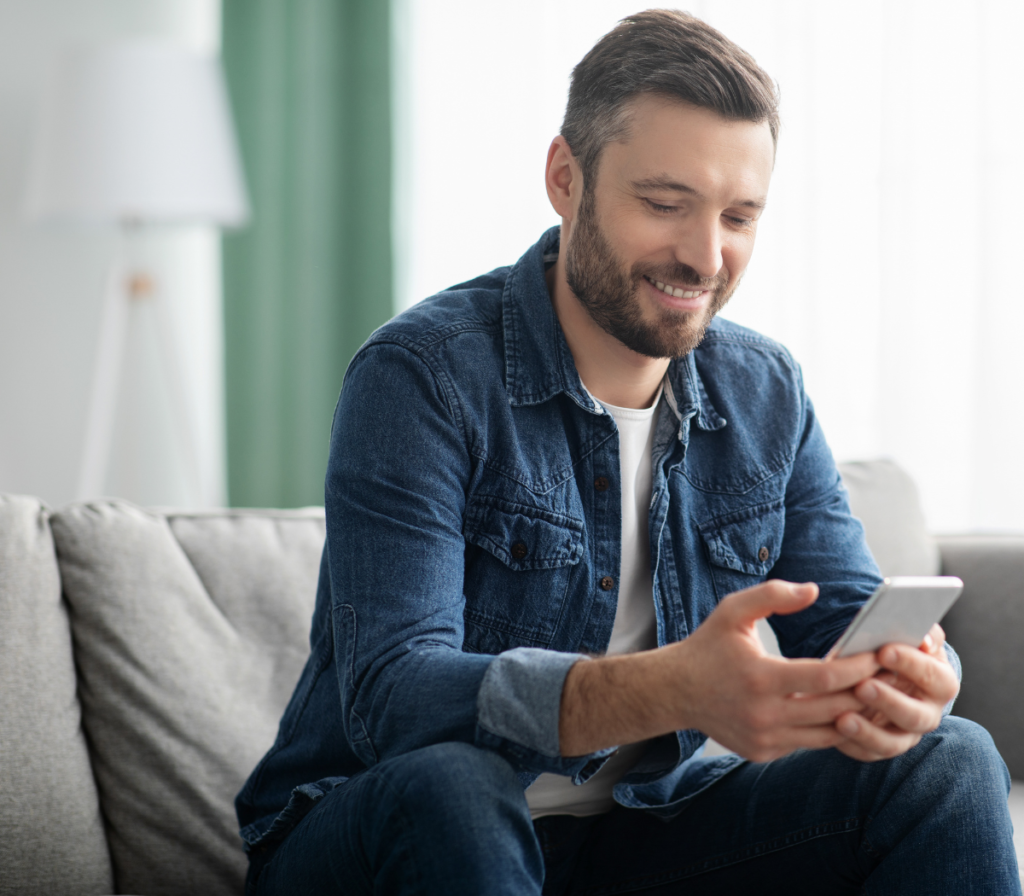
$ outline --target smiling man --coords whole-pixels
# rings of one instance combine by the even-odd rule
[[[653,10],[623,20],[575,68],[563,129],[548,151],[545,187],[561,222],[515,263],[435,296],[375,332],[350,365],[335,418],[326,486],[327,536],[307,664],[273,746],[237,799],[250,864],[249,893],[282,893],[1020,893],[1006,801],[1009,776],[986,732],[947,713],[958,688],[957,660],[937,625],[919,650],[895,645],[847,659],[820,660],[880,580],[791,356],[773,341],[715,318],[743,278],[768,194],[779,128],[774,84],[747,54],[705,24],[683,13]],[[754,626],[769,616],[786,658],[767,656]],[[704,758],[707,734],[736,752]]]

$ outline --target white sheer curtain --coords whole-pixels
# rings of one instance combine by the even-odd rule
[[[901,0],[820,3],[814,0],[703,0],[688,7],[749,50],[781,85],[783,128],[770,200],[748,276],[724,315],[783,341],[803,364],[808,388],[838,459],[894,456],[919,482],[929,523],[937,531],[1024,529],[1024,287],[1016,267],[1024,239],[1024,75],[1018,59],[1024,28],[1024,3],[991,1]],[[519,0],[514,4],[482,4],[477,0],[395,0],[398,73],[396,232],[401,308],[457,280],[514,260],[555,219],[543,194],[542,173],[547,144],[560,126],[570,68],[603,32],[640,5],[619,0]]]

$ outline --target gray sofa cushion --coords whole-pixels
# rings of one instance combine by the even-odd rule
[[[0,894],[21,896],[110,893],[113,889],[111,866],[86,744],[81,729],[67,613],[61,601],[61,590],[47,512],[36,499],[0,496],[0,683],[0,889]]]
[[[1024,680],[1024,653],[1021,649],[1022,621],[1021,606],[1024,598],[1024,536],[975,536],[940,537],[944,574],[960,576],[965,584],[964,593],[942,623],[949,639],[961,655],[964,667],[963,685],[954,712],[987,727],[1015,779],[1024,778],[1024,716],[1015,700],[1016,687]]]
[[[916,486],[908,473],[891,460],[876,460],[839,464],[839,470],[848,491],[852,511],[863,523],[869,545],[884,576],[914,575],[939,575],[941,563],[937,544],[927,530]]]
[[[52,516],[52,526],[76,644],[80,694],[119,892],[162,894],[202,893],[206,896],[240,893],[246,866],[232,806],[233,797],[275,737],[278,721],[308,653],[307,626],[311,616],[324,531],[322,510],[161,515],[119,501],[70,506]]]

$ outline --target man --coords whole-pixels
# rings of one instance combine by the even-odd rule
[[[563,129],[549,149],[545,182],[560,223],[518,262],[428,300],[375,333],[349,368],[337,411],[326,484],[327,534],[308,662],[274,745],[237,799],[253,893],[1019,893],[1006,800],[1009,777],[985,731],[944,713],[959,686],[938,626],[919,650],[894,645],[845,660],[819,660],[880,580],[791,357],[772,341],[713,317],[735,290],[750,258],[773,167],[778,120],[773,84],[748,55],[704,23],[681,13],[650,11],[623,21],[576,67]],[[766,656],[753,625],[769,616],[788,660]],[[705,734],[737,752],[724,757],[701,756]]]

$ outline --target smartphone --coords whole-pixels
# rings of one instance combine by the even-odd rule
[[[919,647],[930,628],[944,616],[958,598],[963,588],[963,580],[952,576],[898,576],[884,579],[879,587],[861,608],[825,658],[844,657],[864,652],[872,652],[889,643],[904,643],[914,647]]]

